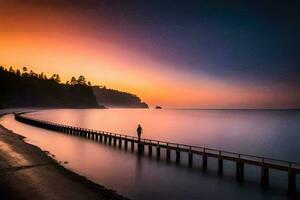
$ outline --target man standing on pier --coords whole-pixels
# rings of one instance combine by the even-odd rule
[[[140,142],[142,132],[142,128],[139,124],[137,129],[138,139],[139,144]]]

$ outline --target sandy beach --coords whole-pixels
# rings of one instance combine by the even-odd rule
[[[33,200],[52,199],[71,199],[75,200],[88,199],[100,199],[104,200],[109,199],[127,199],[113,191],[90,181],[84,177],[78,175],[65,168],[38,147],[25,143],[23,137],[11,131],[0,125],[0,189],[1,187],[0,199],[29,199]]]

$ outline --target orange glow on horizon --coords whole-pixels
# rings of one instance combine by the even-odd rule
[[[93,34],[93,26],[89,26],[75,14],[69,10],[64,11],[60,10],[50,10],[38,7],[11,7],[1,9],[0,34],[0,65],[9,66],[20,69],[25,66],[38,73],[45,72],[48,76],[58,72],[64,82],[74,76],[83,75],[95,85],[104,85],[108,87],[133,93],[152,106],[159,105],[166,107],[190,107],[215,108],[274,107],[287,107],[298,101],[289,97],[289,93],[282,95],[276,91],[270,93],[268,89],[264,89],[242,85],[235,85],[227,83],[204,74],[200,76],[181,70],[171,70],[173,64],[161,60],[157,60],[149,55],[144,55],[143,52],[138,52],[128,46],[122,46],[115,37],[114,33],[107,29],[104,23],[102,33]]]

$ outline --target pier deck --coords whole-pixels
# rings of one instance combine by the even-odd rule
[[[296,175],[300,173],[300,163],[293,162],[271,158],[226,151],[203,147],[169,142],[143,138],[139,141],[137,137],[102,131],[98,131],[94,130],[64,125],[41,120],[39,120],[23,116],[19,113],[14,115],[17,121],[38,127],[50,130],[64,133],[110,144],[116,146],[123,147],[127,150],[129,145],[132,151],[137,148],[139,154],[144,154],[146,146],[147,147],[149,156],[152,156],[153,151],[151,149],[156,148],[156,158],[160,160],[161,152],[164,149],[166,153],[166,160],[170,162],[171,156],[171,151],[175,153],[176,164],[180,162],[180,156],[183,152],[188,155],[188,166],[193,168],[193,157],[199,154],[202,158],[202,169],[206,170],[208,166],[207,158],[213,158],[218,160],[218,174],[222,176],[223,170],[223,161],[231,161],[236,163],[236,177],[238,181],[243,181],[244,177],[244,164],[261,167],[261,185],[264,187],[268,187],[269,181],[269,169],[278,170],[287,172],[288,178],[288,189],[291,193],[296,191]]]

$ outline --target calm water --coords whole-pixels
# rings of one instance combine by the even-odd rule
[[[85,139],[32,127],[18,122],[10,115],[0,119],[1,124],[26,137],[26,141],[54,154],[57,160],[69,162],[66,167],[96,182],[116,190],[120,193],[133,199],[260,199],[295,199],[300,196],[290,197],[286,195],[287,185],[287,173],[270,170],[270,189],[266,191],[260,189],[260,168],[245,165],[245,182],[241,184],[235,181],[235,164],[230,162],[224,162],[224,177],[217,177],[217,162],[213,159],[208,159],[208,172],[201,172],[201,156],[194,158],[194,168],[189,170],[186,166],[187,157],[183,155],[181,166],[173,163],[165,163],[163,154],[161,161],[146,156],[139,156],[135,153]],[[131,135],[135,135],[136,124],[141,124],[144,130],[142,137],[203,146],[242,153],[253,154],[300,162],[300,111],[258,111],[220,110],[180,110],[106,109],[87,109],[81,110],[61,109],[59,110],[48,110],[31,113],[26,115],[36,118],[70,125]],[[300,177],[297,176],[297,190],[300,191]],[[171,158],[174,162],[175,156],[172,151]]]

